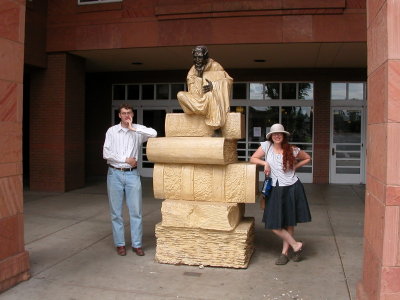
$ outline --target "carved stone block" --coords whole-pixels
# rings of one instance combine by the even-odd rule
[[[205,124],[205,117],[200,115],[190,115],[183,113],[169,113],[166,115],[165,126],[165,131],[166,137],[210,137],[214,132],[213,128]],[[221,128],[223,137],[227,139],[241,139],[245,137],[245,122],[244,115],[240,113],[228,113],[225,125]]]
[[[231,203],[204,202],[177,200],[163,200],[161,211],[162,213],[162,226],[195,228],[215,230],[230,231],[236,228],[243,216],[245,209],[244,204]]]
[[[221,231],[179,227],[170,227],[162,226],[161,223],[157,224],[155,233],[157,240],[156,255],[155,260],[161,263],[174,264],[200,265],[220,267],[243,268],[247,268],[251,256],[254,250],[253,239],[254,241],[254,218],[244,218],[236,228],[232,231]]]
[[[223,165],[237,162],[236,141],[223,138],[213,137],[166,137],[162,138],[152,138],[147,141],[146,154],[149,161],[157,163],[166,163],[189,164],[193,163],[198,164],[216,164]]]
[[[204,165],[182,164],[155,164],[153,172],[153,188],[155,198],[164,199],[187,200],[214,202],[243,203],[255,203],[257,182],[256,171],[256,165],[242,162],[223,166],[219,165]]]

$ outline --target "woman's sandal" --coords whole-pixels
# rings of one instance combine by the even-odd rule
[[[292,261],[297,262],[301,261],[302,259],[302,255],[304,251],[304,244],[305,246],[304,242],[300,241],[302,244],[301,248],[298,251],[294,251],[292,257],[291,256]]]
[[[284,265],[288,263],[289,261],[289,260],[288,256],[282,253],[280,255],[275,262],[276,265]]]

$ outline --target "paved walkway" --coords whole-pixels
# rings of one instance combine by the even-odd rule
[[[256,250],[247,269],[241,270],[223,268],[165,265],[154,262],[155,248],[154,226],[161,220],[161,200],[153,199],[151,179],[143,178],[144,245],[145,257],[139,257],[129,251],[126,257],[117,256],[113,247],[105,183],[105,179],[98,180],[81,189],[66,193],[47,193],[25,192],[25,236],[26,248],[30,254],[32,278],[0,294],[1,300],[22,299],[38,300],[43,299],[231,299],[303,299],[317,300],[321,299],[338,300],[355,299],[355,284],[361,277],[364,209],[364,186],[344,185],[323,185],[305,184],[314,222],[298,225],[296,237],[305,241],[305,260],[298,263],[290,262],[284,266],[275,266],[274,261],[280,252],[280,241],[270,232],[264,230],[261,221],[262,212],[257,204],[246,205],[246,216],[254,216],[256,220]]]

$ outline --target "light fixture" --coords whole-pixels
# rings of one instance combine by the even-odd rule
[[[262,63],[267,61],[264,59],[254,59],[254,62],[258,63]]]
[[[133,62],[130,64],[135,65],[141,65],[144,63],[140,62]]]

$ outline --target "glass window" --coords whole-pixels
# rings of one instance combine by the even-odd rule
[[[139,85],[129,85],[127,86],[128,98],[126,99],[131,100],[139,100]]]
[[[162,100],[169,99],[169,84],[156,84],[156,99],[158,100]]]
[[[282,99],[297,99],[296,96],[296,83],[282,83]]]
[[[154,100],[154,85],[152,84],[143,84],[142,87],[142,100]]]
[[[250,83],[250,99],[253,100],[263,100],[263,88],[264,88],[262,83]]]
[[[331,86],[331,99],[336,100],[345,100],[347,96],[347,90],[346,92],[347,87],[346,83],[332,83]]]
[[[271,126],[274,124],[279,122],[279,107],[257,107],[251,106],[253,107],[249,107],[248,136],[248,142],[260,142],[265,141],[265,137],[267,132],[269,132]],[[256,145],[256,149],[257,149],[259,145]]]
[[[177,99],[177,93],[180,91],[185,91],[185,86],[182,82],[182,84],[171,84],[171,99]]]
[[[334,118],[333,141],[335,143],[361,143],[361,110],[339,109],[334,109]]]
[[[233,86],[233,94],[232,98],[235,99],[247,99],[247,88],[246,90],[247,84],[245,83],[234,83]]]
[[[278,99],[280,98],[279,87],[279,83],[266,83],[265,86],[265,99]]]
[[[313,100],[313,83],[299,83],[298,95],[298,99],[305,100]]]
[[[78,5],[90,4],[103,3],[118,2],[122,2],[122,0],[78,0]]]
[[[282,107],[282,124],[285,128],[290,134],[289,141],[296,143],[301,142],[311,143],[312,141],[313,112],[311,107],[302,107],[298,106],[294,107]]]
[[[364,84],[362,83],[348,83],[348,99],[351,100],[363,100],[364,98]]]
[[[113,100],[126,100],[126,94],[125,85],[121,85],[117,84],[118,85],[113,85]]]

